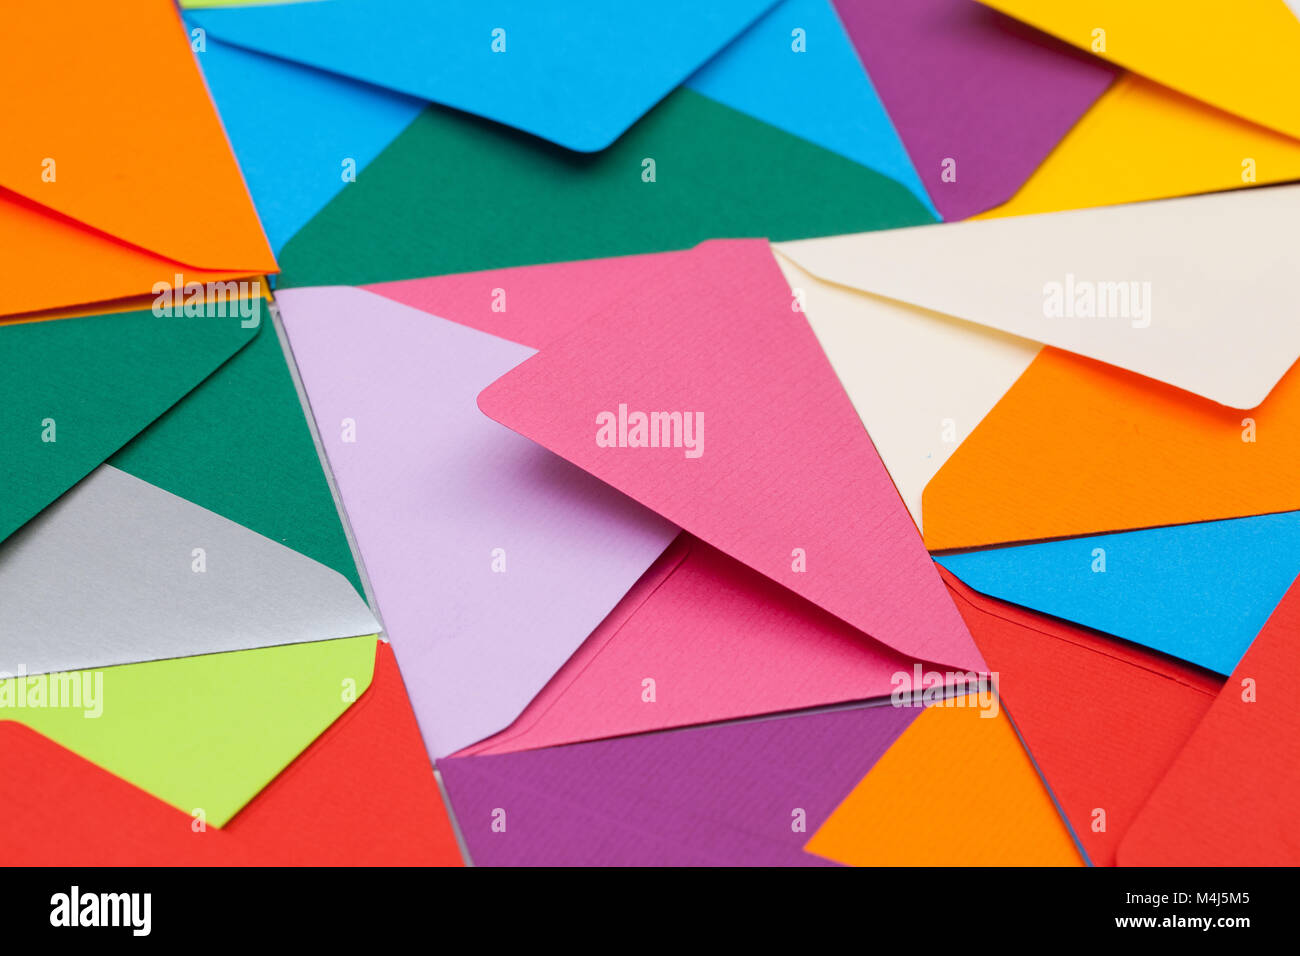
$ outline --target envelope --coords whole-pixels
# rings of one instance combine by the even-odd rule
[[[42,468],[39,460],[5,481],[38,486],[27,502],[62,496],[0,545],[6,625],[0,716],[18,721],[188,814],[200,809],[208,825],[221,826],[363,693],[371,680],[378,626],[360,597],[360,580],[274,327],[255,309],[247,330],[241,313],[201,318],[154,314],[63,318],[0,327],[1,339],[29,357],[8,381],[46,399],[47,420],[4,436],[7,448],[38,442],[52,459],[66,448],[75,467]],[[167,339],[166,322],[194,325],[195,355],[220,362],[223,350],[243,345],[212,374],[177,340],[175,357],[158,352],[153,335]],[[71,355],[91,345],[99,366],[83,375],[48,356]],[[142,408],[134,390],[111,387],[135,375],[152,405]],[[75,484],[86,459],[111,454],[107,464]],[[155,374],[169,384],[162,390],[147,382]],[[227,324],[242,334],[205,331]]]
[[[1046,348],[924,489],[926,544],[935,551],[1271,514],[1300,509],[1300,467],[1292,437],[1300,423],[1300,369],[1292,368],[1258,407],[1245,410],[1226,408],[1169,386],[1053,349]],[[1282,351],[1286,325],[1261,333],[1265,341]],[[1034,435],[1032,446],[1026,447],[1025,435]]]
[[[1162,779],[1123,838],[1118,854],[1120,865],[1152,866],[1207,865],[1295,866],[1300,859],[1300,833],[1297,829],[1294,798],[1300,778],[1296,743],[1300,728],[1290,692],[1291,678],[1300,659],[1300,582],[1293,584]]]
[[[479,394],[482,412],[610,484],[692,534],[906,656],[979,672],[985,668],[946,595],[878,455],[806,323],[794,311],[792,298],[765,242],[723,241],[704,244],[639,291],[598,311],[594,319],[513,369]],[[656,412],[655,447],[647,447],[649,411]]]
[[[978,594],[945,569],[940,572],[973,636],[997,677],[1000,700],[1091,864],[1114,866],[1117,847],[1163,774],[1209,708],[1223,678],[1192,665]]]
[[[1116,636],[1226,675],[1232,672],[1300,570],[1300,512],[1292,512],[1069,539],[941,556],[937,562],[979,592]]]
[[[0,782],[0,854],[13,864],[98,866],[181,865],[459,865],[460,855],[390,649],[379,643],[373,683],[344,717],[333,724],[224,827],[198,828],[196,818],[173,808],[17,723],[0,721],[0,744],[15,768],[40,767],[40,773],[7,773]]]
[[[272,246],[277,250],[354,178],[363,177],[368,164],[428,105],[424,99],[222,42],[206,32],[199,60],[245,173]],[[729,116],[728,106],[902,182],[935,219],[929,200],[828,0],[787,0],[776,5],[683,83],[711,100],[710,115]],[[515,148],[538,152],[540,144],[523,137]],[[409,43],[404,36],[387,53],[405,50]]]
[[[979,678],[911,659],[855,629],[787,589],[778,587],[758,572],[688,534],[682,534],[505,730],[458,752],[455,756],[507,753],[893,696],[901,690],[966,686]]]
[[[885,705],[699,727],[504,755],[444,758],[436,762],[472,862],[480,866],[774,865],[825,866],[830,862],[802,851],[802,844],[915,718],[920,708]]]
[[[980,0],[982,2],[1095,55],[1208,104],[1294,138],[1300,138],[1300,112],[1295,109],[1300,83],[1291,67],[1300,49],[1300,21],[1283,0],[1260,0],[1239,11],[1210,0],[1170,3],[1155,0],[1067,0],[1047,5],[1025,0]],[[1204,45],[1204,37],[1215,36],[1213,56]]]
[[[1249,409],[1261,403],[1300,354],[1294,324],[1279,318],[1287,244],[1274,242],[1262,257],[1226,246],[1234,235],[1275,236],[1297,192],[1289,188],[1163,202],[774,244],[784,273],[919,527],[933,550],[1286,510],[1286,505],[1126,524],[1094,523],[1067,530],[1007,529],[1009,537],[953,535],[932,527],[935,520],[987,524],[988,511],[967,506],[972,488],[959,482],[951,487],[964,497],[958,513],[927,504],[922,522],[923,490],[933,497],[952,455],[967,461],[966,442],[1014,385],[1023,388],[1032,364],[1058,361],[1036,356],[1042,343],[1069,349],[1224,403]],[[1122,284],[1147,317],[1052,317],[1054,294],[1075,301],[1089,290],[1095,305],[1098,283]],[[1041,422],[1046,431],[1030,449],[1018,434],[1006,457],[1037,457],[1039,444],[1057,441],[1073,455],[1097,458],[1096,444],[1079,443],[1076,435]],[[1050,502],[1077,478],[1054,475],[1055,487],[1042,490]],[[1237,356],[1232,363],[1204,363],[1207,351]],[[1144,385],[1141,401],[1125,415],[1151,415]],[[1072,421],[1086,400],[1072,396],[1069,413]],[[1234,338],[1239,315],[1250,335]],[[1095,481],[1087,508],[1099,508]]]
[[[57,7],[30,5],[9,15],[0,70],[6,88],[18,89],[41,76],[40,95],[9,97],[0,108],[0,126],[7,130],[9,145],[0,159],[0,251],[10,275],[24,277],[0,290],[0,316],[117,299],[149,292],[181,272],[186,281],[221,281],[273,272],[276,265],[173,5],[165,0],[147,0],[128,21],[104,4],[78,0]],[[96,42],[73,46],[65,40],[72,24]],[[160,150],[160,134],[169,144]]]
[[[937,209],[945,220],[963,219],[1002,204],[1014,194],[1113,80],[1118,70],[1010,20],[961,0],[910,0],[905,4],[880,0],[835,0],[835,6]]]
[[[563,665],[541,670],[536,688],[515,705],[511,726],[457,753],[500,753],[888,696],[901,686],[954,686],[974,676],[919,662],[869,637],[789,590],[773,587],[765,576],[690,535],[681,535],[589,635],[577,627],[568,633],[573,653]],[[687,251],[496,270],[371,285],[368,291],[472,328],[544,350],[612,304],[635,298],[659,271],[685,268],[693,253]],[[494,643],[512,639],[507,629],[481,648],[498,668],[515,657],[494,651]],[[346,375],[324,377],[326,393],[339,392]],[[650,707],[643,698],[647,677],[661,690]],[[291,315],[291,335],[300,334]],[[355,527],[357,507],[349,503]],[[323,432],[335,427],[327,418]]]
[[[517,0],[498,0],[492,4],[453,2],[432,5],[408,0],[335,0],[329,3],[287,3],[226,10],[190,11],[189,20],[215,37],[245,48],[390,89],[501,123],[575,151],[590,152],[606,148],[670,91],[772,5],[773,0],[722,0],[704,9],[685,0],[674,0],[651,8],[576,0],[541,7]]]
[[[383,619],[408,685],[424,739],[434,757],[444,756],[508,726],[679,532],[671,523],[481,414],[474,403],[478,392],[532,354],[533,350],[358,288],[286,289],[278,298],[290,344]]]
[[[847,865],[862,866],[1078,866],[1084,864],[1073,839],[1005,713],[982,710],[973,698],[955,698],[925,707],[806,843],[806,851]]]
[[[1121,74],[1061,140],[1010,200],[978,217],[1012,216],[1194,195],[1300,179],[1300,141],[1207,104],[1133,73]]]

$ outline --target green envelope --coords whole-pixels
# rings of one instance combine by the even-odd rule
[[[277,286],[353,285],[497,268],[690,248],[709,238],[763,237],[786,240],[932,223],[934,218],[903,185],[851,161],[683,88],[676,90],[607,149],[595,154],[576,154],[496,124],[436,106],[430,106],[282,249]],[[654,160],[654,182],[648,182],[648,160]]]
[[[337,572],[338,585],[363,607],[359,577],[275,328],[262,302],[261,320],[249,328],[238,319],[186,319],[140,311],[0,326],[0,352],[8,368],[0,386],[7,426],[0,434],[0,537],[6,538],[39,514],[44,524],[60,511],[57,499],[103,462],[245,527]],[[201,808],[209,825],[221,826],[314,740],[370,685],[377,639],[354,630],[330,639],[162,660],[145,660],[59,675],[1,676],[0,719],[18,720],[187,813]],[[89,716],[87,706],[50,706],[58,679],[67,705],[70,687],[101,688],[99,715]],[[4,593],[5,544],[0,542],[0,609],[23,596]],[[293,579],[266,584],[292,589]],[[149,607],[138,608],[140,619],[148,621]]]

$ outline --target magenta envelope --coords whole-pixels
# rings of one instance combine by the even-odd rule
[[[507,729],[459,753],[500,753],[878,697],[899,689],[896,674],[914,675],[913,657],[868,635],[797,592],[692,535],[681,535]],[[701,250],[506,269],[374,285],[369,290],[417,308],[545,350],[581,328],[592,314],[601,317],[646,294],[648,288],[675,287],[689,300],[691,283],[701,281],[698,263]],[[738,251],[749,274],[737,277],[778,298],[778,323],[789,336],[777,353],[781,361],[803,368],[825,400],[816,413],[836,421],[875,474],[874,494],[879,508],[899,530],[897,551],[863,549],[866,566],[905,559],[920,578],[913,591],[931,587],[932,567],[901,504],[853,410],[801,314],[790,311],[790,293],[764,242],[710,244]],[[950,628],[948,645],[932,650],[938,662],[983,667],[962,626],[953,627],[943,609],[952,607],[945,593],[930,596]],[[914,627],[930,626],[917,615]]]
[[[497,756],[455,757],[437,762],[470,857],[476,865],[618,866],[623,865],[834,865],[802,850],[803,845],[920,712],[920,707],[893,707],[888,704],[657,733]]]

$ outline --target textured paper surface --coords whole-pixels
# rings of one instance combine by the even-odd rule
[[[356,285],[475,270],[683,249],[717,236],[757,236],[791,239],[929,223],[933,217],[903,186],[852,161],[719,104],[691,90],[678,89],[609,148],[592,157],[569,154],[508,129],[435,108],[426,111],[282,249],[280,286]],[[813,182],[836,202],[812,203],[791,183]],[[644,159],[655,159],[654,182],[642,180],[650,171]]]
[[[472,861],[477,865],[618,866],[827,865],[827,861],[803,852],[802,844],[917,715],[918,709],[882,706],[689,729],[504,755],[442,759],[437,762]],[[493,831],[493,823],[503,816],[505,831]]]
[[[819,278],[1062,348],[1181,388],[1233,408],[1255,408],[1300,355],[1300,323],[1295,322],[1290,288],[1300,257],[1289,237],[1300,209],[1300,187],[1278,187],[1131,205],[960,223],[777,245],[779,251]],[[1096,308],[1105,305],[1108,313],[1081,311],[1049,314],[1049,286],[1053,282],[1072,307],[1090,290]],[[1102,282],[1122,285],[1123,298],[1103,290]],[[1231,361],[1206,362],[1206,355],[1231,356]]]
[[[150,292],[156,281],[172,282],[176,271],[195,281],[275,272],[275,263],[197,67],[175,6],[166,0],[143,1],[128,20],[95,0],[77,0],[60,6],[32,5],[10,11],[0,49],[0,84],[15,90],[36,75],[42,78],[41,96],[9,96],[0,107],[0,123],[10,144],[0,159],[0,186],[13,192],[0,197],[0,255],[8,275],[25,277],[0,289],[0,315],[106,300]],[[201,194],[210,213],[202,216],[178,207],[160,214],[157,197]],[[164,149],[158,149],[159,117],[185,117],[185,133]],[[65,42],[69,22],[97,39],[83,48]],[[53,180],[47,179],[45,159],[54,160]]]
[[[899,685],[894,678],[900,672],[913,680],[915,663],[719,551],[683,534],[610,614],[508,729],[460,753],[464,755],[509,752],[889,696]],[[654,703],[646,701],[646,679],[653,680]]]
[[[938,561],[968,585],[988,595],[1091,627],[1224,674],[1231,672],[1300,570],[1300,511],[1287,513],[1070,539],[939,557]]]
[[[1300,370],[1292,369],[1260,406],[1245,413],[1219,406],[1176,389],[1054,349],[1045,349],[947,462],[923,492],[926,545],[933,551],[1225,519],[1300,509],[1300,462],[1294,438],[1300,428]]]
[[[373,684],[352,706],[225,826],[194,833],[190,813],[175,809],[19,724],[0,721],[0,748],[17,767],[40,767],[40,774],[9,773],[0,778],[0,855],[12,865],[124,866],[223,865],[458,865],[460,855],[389,646],[378,644]]]
[[[1300,581],[1296,582],[1272,615],[1127,833],[1118,853],[1121,865],[1152,866],[1294,866],[1300,864],[1300,830],[1294,810],[1294,796],[1300,788],[1300,719],[1295,707],[1293,676],[1300,665]]]
[[[807,851],[854,866],[1079,866],[1084,862],[1005,713],[986,718],[974,698],[961,698],[963,706],[927,706],[807,843]]]
[[[501,122],[573,150],[603,150],[657,102],[771,6],[775,0],[720,0],[703,7],[688,0],[666,0],[651,8],[629,3],[612,7],[598,0],[575,0],[539,5],[522,0],[428,4],[417,0],[336,0],[330,3],[307,3],[190,13],[188,17],[219,39]]]
[[[964,0],[834,0],[840,16],[933,201],[945,220],[962,219],[1000,204],[1011,196],[1106,88],[1116,69]],[[944,178],[944,161],[955,160],[955,182]]]
[[[515,368],[478,396],[482,411],[614,486],[686,530],[905,655],[982,671],[983,667],[886,472],[814,336],[792,307],[789,290],[764,241],[719,241],[695,249],[688,263]],[[595,442],[597,415],[622,404],[631,409],[680,411],[706,420],[702,455],[689,459],[682,448],[601,448]]]
[[[102,677],[102,714],[89,718],[84,707],[37,707],[19,697],[18,683],[25,683],[27,695],[39,677],[12,677],[0,683],[0,715],[15,719],[106,770],[187,813],[201,807],[209,826],[222,826],[350,706],[371,681],[376,637],[369,636],[126,665],[95,671],[74,672],[73,679],[81,684]]]
[[[0,546],[0,674],[31,674],[105,667],[146,661],[374,634],[380,626],[343,575],[266,538],[110,466],[103,465]]]
[[[1237,10],[1212,0],[1185,0],[1174,5],[1156,0],[1074,0],[1043,4],[1028,0],[979,0],[986,4],[1143,76],[1253,121],[1300,139],[1300,113],[1296,107],[1300,84],[1293,67],[1300,52],[1300,22],[1283,0],[1259,0]],[[1106,50],[1096,49],[1094,31],[1100,24],[1106,28]],[[1206,48],[1205,36],[1215,37],[1213,50]]]
[[[0,379],[0,404],[5,410],[0,427],[0,541],[9,536],[142,431],[251,340],[261,328],[244,329],[239,318],[192,318],[152,314],[144,310],[0,326],[0,349],[7,371]]]
[[[358,289],[325,288],[284,291],[279,298],[286,329],[386,627],[407,681],[424,738],[434,756],[445,755],[501,730],[517,716],[678,533],[669,522],[480,413],[475,403],[478,392],[532,354],[531,350]]]

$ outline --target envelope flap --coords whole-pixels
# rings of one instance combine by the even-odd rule
[[[142,0],[127,17],[111,5],[84,0],[55,4],[23,4],[7,12],[0,68],[0,84],[14,93],[0,100],[0,129],[5,130],[6,148],[0,152],[0,186],[50,211],[135,246],[188,265],[259,272],[275,272],[275,262],[172,3],[167,0]]]
[[[684,263],[624,300],[613,302],[587,324],[524,363],[483,391],[478,404],[486,414],[561,455],[706,541],[909,657],[983,669],[893,484],[809,326],[793,306],[791,294],[765,241],[706,242]]]
[[[344,575],[253,531],[110,466],[100,467],[0,546],[0,673],[48,673],[373,634],[381,628]]]
[[[1128,205],[938,225],[782,243],[776,249],[819,278],[942,313],[1068,350],[1162,381],[1234,408],[1254,408],[1264,399],[1300,354],[1300,321],[1296,321],[1293,287],[1300,254],[1292,235],[1300,207],[1300,187],[1286,186]]]
[[[605,148],[649,109],[763,13],[776,0],[717,0],[704,6],[692,0],[662,0],[652,5],[584,0],[539,4],[521,0],[458,0],[434,4],[411,0],[338,0],[328,3],[296,3],[189,13],[190,19],[225,41],[402,92],[500,122],[585,153]]]
[[[1081,48],[1188,95],[1294,137],[1300,137],[1300,76],[1294,68],[1300,56],[1300,21],[1283,0],[1257,0],[1229,5],[1217,0],[1182,0],[1173,8],[1160,0],[1054,0],[1050,4],[1031,0],[979,0],[988,5]]]

